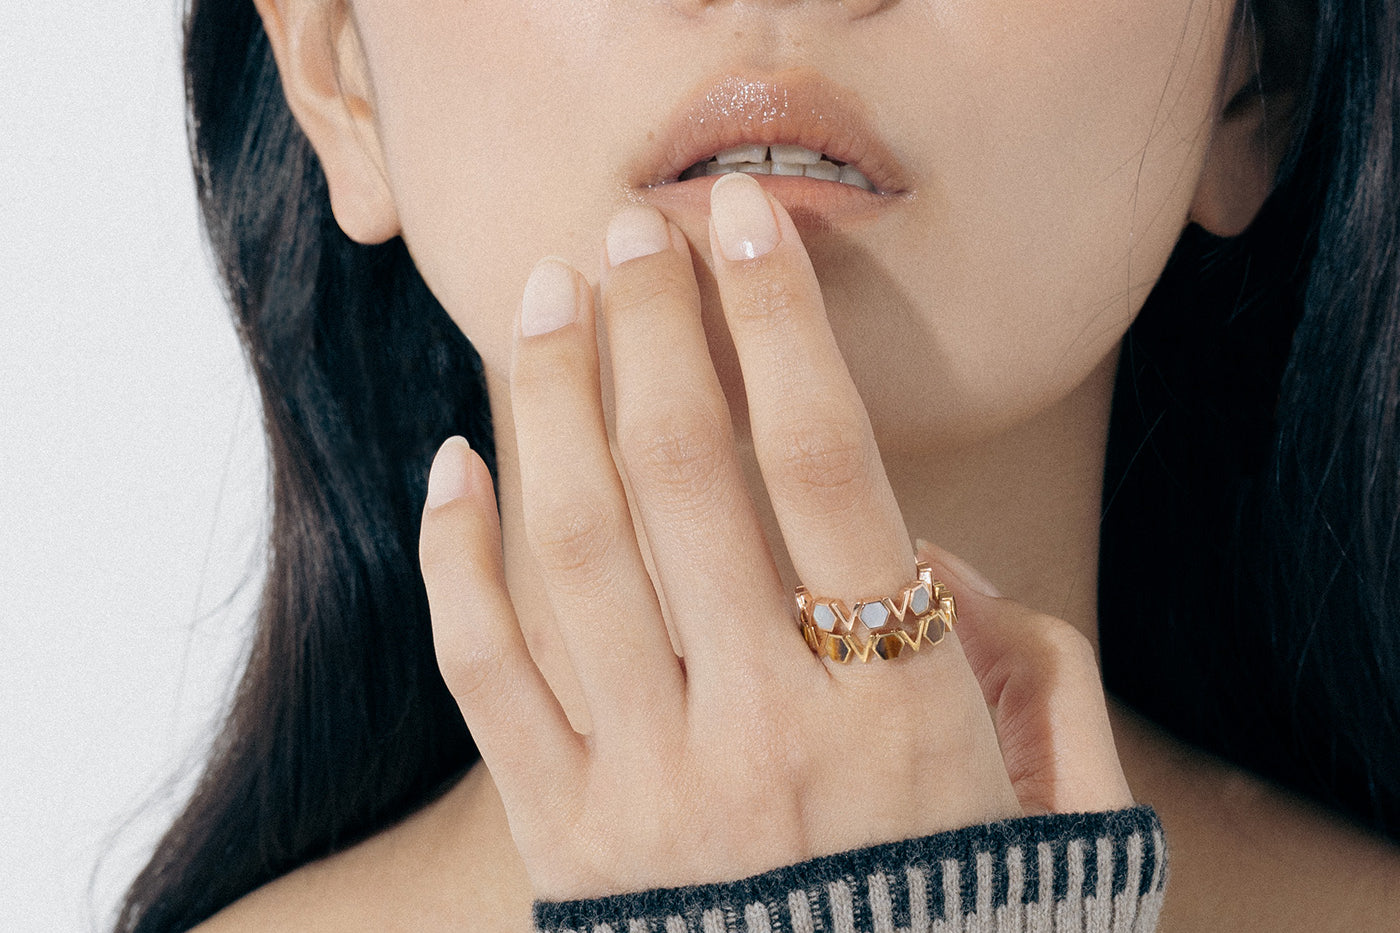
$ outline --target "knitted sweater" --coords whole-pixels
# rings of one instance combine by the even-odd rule
[[[1156,928],[1167,878],[1167,855],[1160,821],[1151,807],[1139,806],[1119,811],[1025,817],[822,857],[737,881],[565,902],[535,902],[534,919],[538,933],[1011,933],[1150,933]]]

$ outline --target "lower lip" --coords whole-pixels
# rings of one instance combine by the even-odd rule
[[[908,200],[907,193],[881,194],[843,183],[793,176],[752,174],[761,186],[783,205],[800,231],[850,230],[871,222]],[[679,215],[678,219],[692,219],[704,224],[710,213],[710,189],[720,176],[716,175],[635,189],[640,197],[665,213]]]

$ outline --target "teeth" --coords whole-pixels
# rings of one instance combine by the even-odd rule
[[[793,163],[805,165],[820,162],[822,153],[794,145],[775,145],[770,147],[771,151],[771,159],[775,162]]]
[[[860,172],[847,164],[840,167],[840,175],[838,180],[842,183],[855,185],[869,190],[873,190],[873,184]]]
[[[744,144],[719,152],[709,161],[696,164],[681,174],[680,180],[723,174],[736,171],[752,174],[764,174],[802,176],[852,185],[874,192],[874,186],[863,174],[851,166],[824,159],[821,153],[801,146]]]
[[[746,144],[733,147],[716,154],[714,160],[721,164],[744,163],[759,163],[765,160],[768,147],[763,145],[750,145]]]

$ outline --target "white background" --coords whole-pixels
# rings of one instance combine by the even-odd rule
[[[199,232],[183,131],[177,0],[55,0],[45,3],[0,2],[0,931],[100,931],[111,924],[113,906],[188,788],[241,659],[261,566],[266,494],[258,407]]]

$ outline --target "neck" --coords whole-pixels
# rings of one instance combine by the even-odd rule
[[[1072,623],[1097,648],[1097,577],[1102,488],[1109,415],[1118,355],[1115,351],[1059,403],[977,445],[923,456],[901,456],[885,463],[911,535],[923,537],[961,557],[988,578],[1006,596],[1029,607]]]

